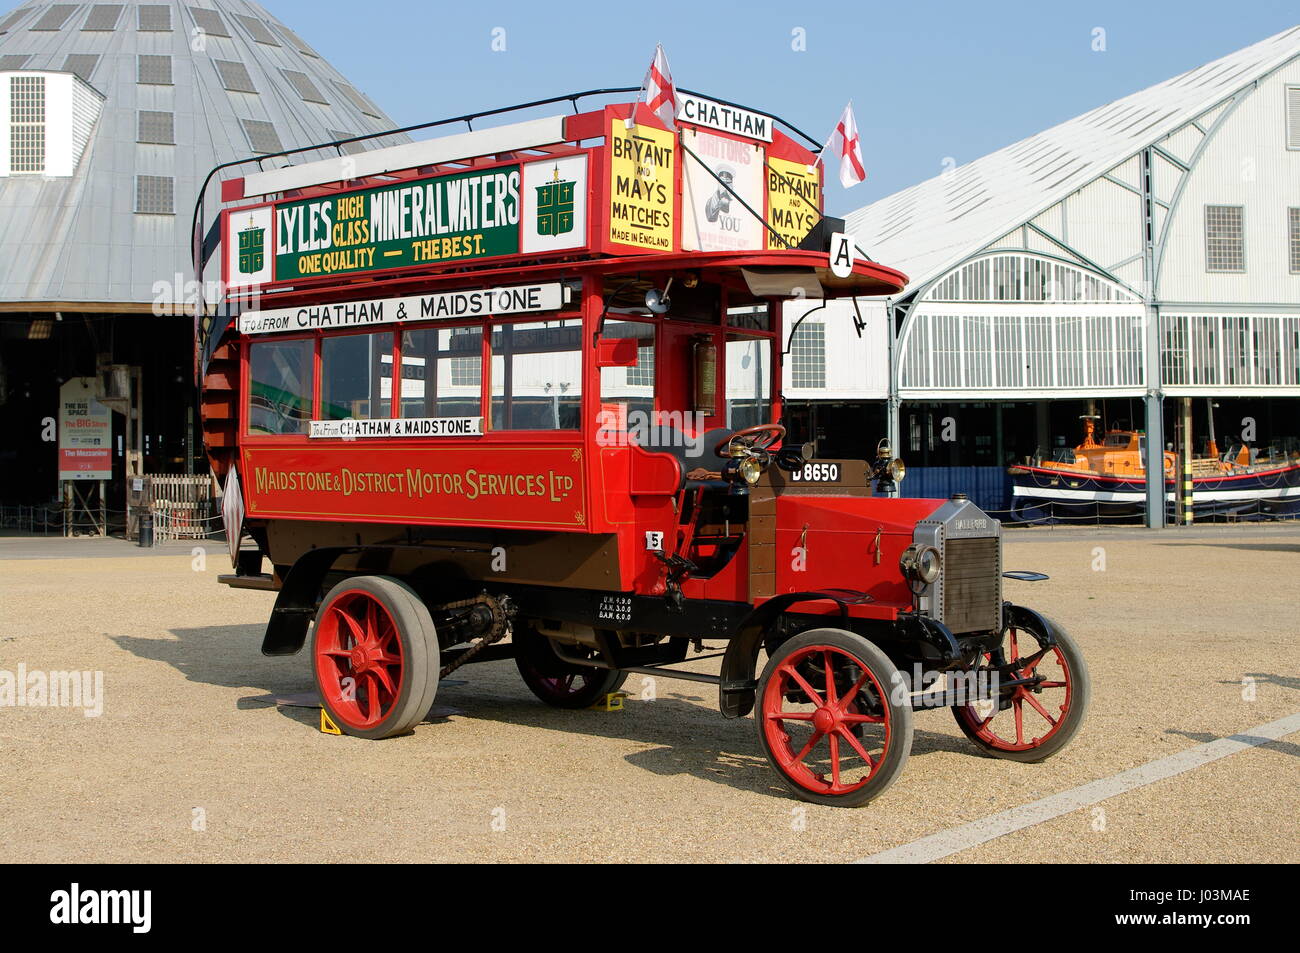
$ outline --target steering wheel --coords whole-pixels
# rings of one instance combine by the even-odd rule
[[[734,431],[715,445],[714,454],[720,457],[728,457],[732,455],[732,444],[741,440],[743,449],[749,451],[759,451],[766,450],[786,436],[786,428],[779,424],[762,424]]]

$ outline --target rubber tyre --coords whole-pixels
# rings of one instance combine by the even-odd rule
[[[438,689],[440,654],[435,628],[426,605],[407,584],[386,576],[361,576],[345,579],[333,587],[322,602],[312,629],[313,672],[324,709],[343,733],[369,739],[380,739],[408,733],[428,715]],[[385,641],[389,654],[394,644],[400,649],[400,663],[385,666],[390,676],[396,666],[400,672],[395,695],[380,705],[377,718],[369,717],[361,708],[366,689],[357,686],[374,684],[365,673],[357,674],[352,661],[325,654],[329,650],[341,651],[339,631],[346,635],[351,631],[339,614],[355,615],[365,629],[365,618],[359,614],[372,602],[379,622],[376,637]],[[350,702],[340,678],[353,677],[351,693],[356,699]]]
[[[953,706],[951,710],[959,728],[983,752],[992,757],[1024,763],[1037,763],[1051,757],[1066,747],[1073,739],[1084,723],[1091,698],[1091,685],[1089,672],[1078,645],[1071,636],[1057,626],[1057,649],[1064,661],[1063,667],[1067,675],[1069,702],[1059,727],[1041,742],[1023,750],[1009,750],[994,743],[978,731],[979,716],[971,706]],[[1018,631],[1037,636],[1032,629],[1018,625]]]
[[[902,679],[895,666],[881,650],[863,636],[841,629],[816,629],[801,633],[782,643],[767,663],[758,684],[755,721],[760,744],[769,762],[787,788],[801,800],[830,806],[861,807],[882,794],[901,774],[911,750],[913,734],[913,713],[906,693],[898,690]],[[791,684],[784,679],[777,682],[786,663],[815,648],[832,649],[837,658],[870,674],[874,693],[884,705],[864,706],[878,708],[887,730],[882,754],[862,784],[839,794],[820,790],[799,769],[787,770],[774,748],[774,743],[783,747],[782,758],[790,755],[789,743],[779,740],[780,728],[767,728],[776,705],[784,708],[782,686]],[[862,711],[858,696],[850,702],[850,708]],[[862,734],[849,729],[856,737]]]
[[[512,634],[516,665],[525,684],[543,702],[553,707],[564,709],[580,709],[589,707],[601,701],[607,694],[617,691],[626,680],[627,672],[567,664],[558,658],[549,643],[549,638],[522,624]]]

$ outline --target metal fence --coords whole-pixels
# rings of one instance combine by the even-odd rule
[[[157,541],[206,538],[222,530],[221,517],[214,491],[214,483],[210,475],[193,475],[189,476],[148,476],[151,489],[152,501],[150,508],[154,521],[154,534]]]

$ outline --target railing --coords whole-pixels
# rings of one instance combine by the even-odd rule
[[[221,518],[214,493],[213,478],[207,474],[183,476],[149,476],[152,498],[150,509],[154,519],[154,533],[156,542],[186,539],[203,539],[222,529]]]
[[[0,504],[0,529],[35,534],[60,534],[64,532],[64,519],[63,508],[58,504],[48,503],[29,505],[22,504],[6,505]]]

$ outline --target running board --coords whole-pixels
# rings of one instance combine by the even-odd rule
[[[273,576],[269,574],[243,575],[228,574],[218,575],[218,581],[232,588],[271,591],[275,591],[279,588]]]

